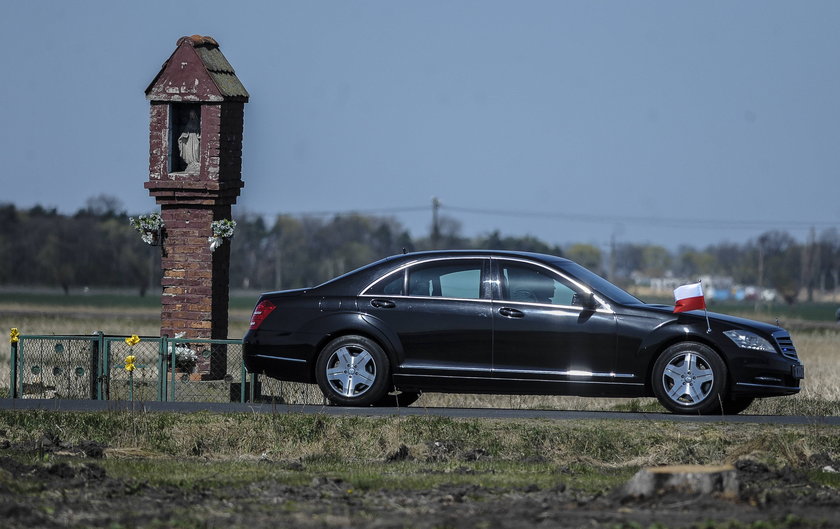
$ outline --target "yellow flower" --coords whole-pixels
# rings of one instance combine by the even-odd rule
[[[125,341],[129,346],[133,346],[140,342],[142,340],[135,334],[130,337],[126,338]]]
[[[130,355],[125,357],[125,370],[130,372],[134,370],[135,368],[134,362],[135,362],[136,357],[132,355]]]
[[[19,336],[20,334],[17,328],[11,328],[10,335],[10,342],[13,343],[18,343],[19,341]]]
[[[135,365],[132,363],[127,363],[125,366],[125,370],[129,372],[135,370]]]

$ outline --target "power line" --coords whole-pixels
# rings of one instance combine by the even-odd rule
[[[614,215],[595,213],[554,212],[540,211],[473,208],[449,205],[439,201],[433,204],[432,209],[461,214],[503,217],[529,218],[601,224],[625,224],[688,229],[765,230],[774,228],[791,230],[798,229],[823,228],[840,226],[840,222],[825,221],[763,220],[736,220],[705,218],[689,218],[677,216],[667,218],[648,216]],[[289,211],[276,214],[297,217],[329,217],[347,215],[372,215],[395,214],[430,211],[428,204],[415,206],[324,211],[303,211],[295,212]],[[260,216],[270,217],[275,215],[260,214]]]
[[[362,209],[335,210],[331,211],[283,211],[272,214],[260,213],[252,211],[246,208],[243,209],[244,212],[265,217],[281,216],[304,217],[327,217],[349,215],[377,215],[401,213],[421,211],[428,211],[430,206],[413,206],[409,207],[401,207]]]
[[[653,225],[663,227],[672,227],[714,229],[746,229],[751,230],[775,227],[790,229],[805,229],[813,227],[826,227],[839,226],[840,222],[818,221],[751,220],[741,221],[732,220],[688,218],[675,216],[667,218],[646,216],[635,216],[529,211],[521,210],[495,210],[442,205],[442,209],[458,213],[467,214],[502,216],[526,218],[539,218],[607,224],[623,223],[628,224]]]

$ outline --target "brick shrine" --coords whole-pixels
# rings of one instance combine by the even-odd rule
[[[231,209],[244,185],[241,174],[244,105],[248,102],[249,95],[212,37],[194,35],[178,39],[176,48],[144,93],[150,103],[150,156],[149,179],[144,185],[161,209],[164,231],[161,238],[162,256],[161,336],[173,337],[182,332],[186,338],[227,339],[229,288],[230,241],[226,240],[213,252],[207,240],[212,235],[211,222],[231,218]],[[226,372],[226,355],[214,352],[209,359],[199,358],[198,370],[206,380],[221,378]]]

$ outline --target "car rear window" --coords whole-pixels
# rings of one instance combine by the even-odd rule
[[[447,262],[419,265],[409,270],[409,296],[438,297],[469,299],[480,299],[481,285],[481,261],[474,261],[467,263],[451,263]]]
[[[425,297],[437,297],[461,299],[481,299],[482,271],[483,262],[479,260],[457,261],[446,260],[419,264],[408,268],[408,296]],[[370,295],[388,295],[401,296],[406,295],[404,288],[404,273],[396,273],[381,280],[364,293]]]

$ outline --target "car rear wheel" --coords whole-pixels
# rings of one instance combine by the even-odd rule
[[[662,405],[672,412],[684,414],[710,414],[722,412],[727,375],[726,367],[719,355],[708,346],[695,342],[683,342],[668,347],[658,359],[654,365],[652,376],[652,386],[654,393]]]
[[[366,337],[351,335],[338,338],[330,342],[319,354],[316,365],[316,379],[324,395],[335,404],[345,406],[367,406],[377,402],[385,396],[388,387],[390,365],[387,356],[379,345]]]

